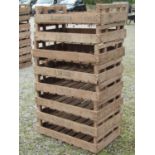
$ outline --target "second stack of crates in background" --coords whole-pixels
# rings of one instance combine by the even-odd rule
[[[29,22],[30,16],[30,7],[27,5],[19,5],[19,68],[21,68],[29,66],[32,64],[31,47],[30,30],[30,26]]]
[[[33,49],[33,55],[35,59],[35,64],[34,69],[36,77],[36,81],[35,86],[37,93],[36,99],[38,124],[37,129],[41,133],[66,142],[90,151],[96,153],[100,151],[117,137],[120,135],[121,111],[121,106],[123,102],[121,94],[123,85],[122,78],[123,67],[121,63],[125,51],[123,46],[123,42],[126,35],[126,31],[124,27],[127,17],[128,8],[126,3],[119,4],[98,4],[96,7],[96,11],[90,12],[68,13],[63,13],[65,8],[58,6],[46,8],[44,7],[38,7],[35,19],[36,28],[35,37],[35,49]],[[48,14],[51,10],[55,10],[55,14]]]

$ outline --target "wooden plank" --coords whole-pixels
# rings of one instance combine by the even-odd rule
[[[103,63],[102,64],[115,60],[120,58],[124,56],[125,54],[125,48],[123,47],[121,47],[107,52],[105,52],[101,54],[99,54],[98,58],[99,56],[99,63]]]
[[[40,97],[36,97],[36,104],[39,105],[48,107],[56,110],[61,111],[75,115],[80,116],[84,118],[88,118],[92,120],[97,120],[97,112],[95,111],[90,110],[75,106],[66,104],[65,103],[56,101],[51,99],[49,100],[50,99],[45,99]]]
[[[51,41],[64,42],[77,43],[81,43],[94,44],[98,42],[99,42],[99,41],[95,34],[85,34],[67,33],[51,32],[36,32],[35,35],[35,40],[38,41]]]
[[[25,54],[27,55],[23,55],[19,57],[19,61],[20,63],[28,61],[31,61],[32,56],[30,55],[32,54]]]
[[[19,65],[20,70],[22,68],[28,67],[32,65],[32,62],[30,60],[29,62],[21,63]]]
[[[123,71],[123,65],[122,64],[118,66],[104,72],[99,74],[98,76],[98,80],[100,83],[105,81],[113,77],[115,77],[121,75],[122,75]]]
[[[101,24],[111,24],[112,23],[126,21],[127,19],[127,11],[126,13],[124,12],[113,12],[111,13],[105,13],[101,14]]]
[[[119,125],[119,124],[121,120],[121,113],[118,113],[118,114],[114,116],[108,120],[100,126],[97,128],[97,135],[100,137],[102,137],[103,134],[108,132],[106,131],[109,130],[109,128],[111,128],[117,125]]]
[[[120,128],[116,129],[118,130],[113,131],[110,135],[105,138],[99,143],[97,145],[97,152],[99,152],[109,144],[117,138],[120,134]]]
[[[64,127],[68,129],[71,129],[77,132],[81,132],[85,134],[87,134],[91,136],[97,136],[97,133],[95,128],[87,125],[83,124],[73,121],[60,117],[59,117],[45,113],[38,111],[37,112],[37,118],[38,118],[42,120],[47,121],[53,124]]]
[[[79,12],[77,13],[58,14],[36,14],[35,18],[35,22],[38,24],[99,24],[100,22],[100,17],[97,13],[93,12]]]
[[[24,21],[29,21],[30,17],[30,15],[21,15],[23,16],[19,16],[19,22]]]
[[[19,39],[23,39],[31,37],[30,36],[30,32],[29,31],[27,32],[23,32],[19,33]]]
[[[23,47],[25,48],[20,48],[19,50],[19,54],[20,56],[26,54],[31,53],[31,47]]]
[[[65,79],[77,81],[87,82],[90,83],[97,84],[98,80],[98,77],[94,74],[82,72],[68,70],[62,69],[51,68],[47,67],[43,67],[35,66],[34,69],[35,74],[40,75],[44,75],[52,77],[60,78],[61,79]],[[104,75],[107,77],[108,77],[109,74]],[[99,77],[101,78],[104,76],[102,75]]]
[[[27,46],[31,46],[31,40],[29,39],[23,39],[25,40],[20,40],[19,43],[19,48]]]
[[[98,10],[102,10],[100,11],[107,9],[112,9],[110,10],[120,8],[126,8],[127,10],[128,6],[128,3],[126,2],[117,2],[119,3],[105,4],[106,3],[103,4],[99,3],[101,4],[96,4],[96,9]],[[123,11],[125,12],[128,10]]]
[[[19,31],[29,31],[30,27],[29,23],[25,23],[27,24],[19,24]]]
[[[102,42],[108,42],[118,40],[124,39],[126,36],[126,30],[125,29],[121,29],[121,30],[112,31],[104,33],[103,32],[100,36],[99,34],[100,40]]]
[[[51,50],[35,49],[33,49],[32,52],[33,56],[37,58],[47,58],[51,60],[61,60],[69,62],[71,61],[76,62],[91,63],[95,63],[96,59],[95,61],[95,56],[92,54],[82,53],[69,51],[65,51]]]
[[[106,89],[100,92],[99,97],[99,101],[101,101],[105,100],[108,96],[112,96],[118,92],[118,91],[122,90],[123,84],[123,83],[121,80],[120,82],[113,85],[114,86],[109,87]]]
[[[40,91],[52,93],[52,94],[65,95],[71,97],[76,97],[82,99],[92,100],[93,101],[97,101],[97,97],[98,98],[96,93],[91,91],[79,89],[71,88],[63,86],[61,86],[50,84],[46,84],[37,82],[35,85],[36,89],[36,91]]]
[[[120,108],[123,103],[123,98],[119,98],[119,99],[116,100],[116,99],[112,102],[108,104],[101,109],[99,111],[97,114],[98,121],[99,120],[104,120],[107,116],[108,118],[110,114],[111,116],[112,112],[113,114],[115,110],[116,112],[117,109],[121,109]]]
[[[29,14],[30,12],[30,7],[27,5],[22,5],[24,4],[20,5],[19,6],[19,13],[20,15],[25,14]]]
[[[61,140],[70,144],[72,144],[78,147],[89,150],[90,151],[96,153],[96,148],[94,144],[77,138],[75,138],[66,134],[61,133],[50,129],[44,128],[46,127],[37,126],[38,133],[39,132],[42,134],[44,134],[51,137]]]

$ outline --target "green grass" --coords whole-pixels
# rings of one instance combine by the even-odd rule
[[[35,95],[34,88],[34,79],[32,66],[28,68],[20,70],[20,121],[20,147],[19,149],[20,155],[93,155],[89,152],[78,148],[45,136],[41,135],[35,131],[36,116],[35,113],[35,104],[34,99]],[[122,108],[123,116],[121,128],[121,136],[104,149],[105,150],[101,152],[97,155],[134,155],[135,138],[134,137],[134,80],[134,27],[134,25],[127,26],[127,39],[125,40],[126,54],[123,60],[124,68],[124,77],[123,75],[124,85],[123,93],[124,99],[124,105]]]

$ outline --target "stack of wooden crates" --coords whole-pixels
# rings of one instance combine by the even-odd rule
[[[21,68],[29,66],[32,64],[31,57],[32,57],[31,54],[31,47],[30,30],[30,26],[29,22],[30,16],[30,7],[27,5],[19,5],[19,68]]]
[[[121,95],[123,85],[122,78],[123,67],[121,63],[125,51],[123,45],[124,38],[126,37],[126,31],[124,27],[127,17],[128,8],[126,3],[119,4],[97,4],[96,11],[88,12],[78,12],[66,13],[64,7],[57,6],[48,8],[42,7],[38,7],[36,11],[37,13],[35,19],[36,28],[35,37],[35,48],[32,53],[35,60],[34,70],[36,78],[35,88],[37,92],[36,102],[37,106],[37,113],[38,123],[37,128],[38,132],[66,142],[90,151],[96,153],[100,151],[117,137],[120,135],[121,111],[121,106],[123,102]],[[54,13],[47,14],[52,11]]]

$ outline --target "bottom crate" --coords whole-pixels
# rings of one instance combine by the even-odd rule
[[[20,55],[19,58],[19,68],[24,68],[29,66],[32,65],[32,59],[31,61],[32,57],[30,53],[28,53],[26,54]]]
[[[72,131],[74,130],[66,129],[66,128],[54,125],[47,122],[42,123],[42,126],[38,125],[37,126],[37,131],[40,133],[51,137],[65,142],[72,145],[76,146],[94,153],[98,153],[99,152],[114,140],[120,135],[120,127],[116,127],[114,128],[101,139],[98,143],[94,143],[93,141],[93,137],[78,132]]]

